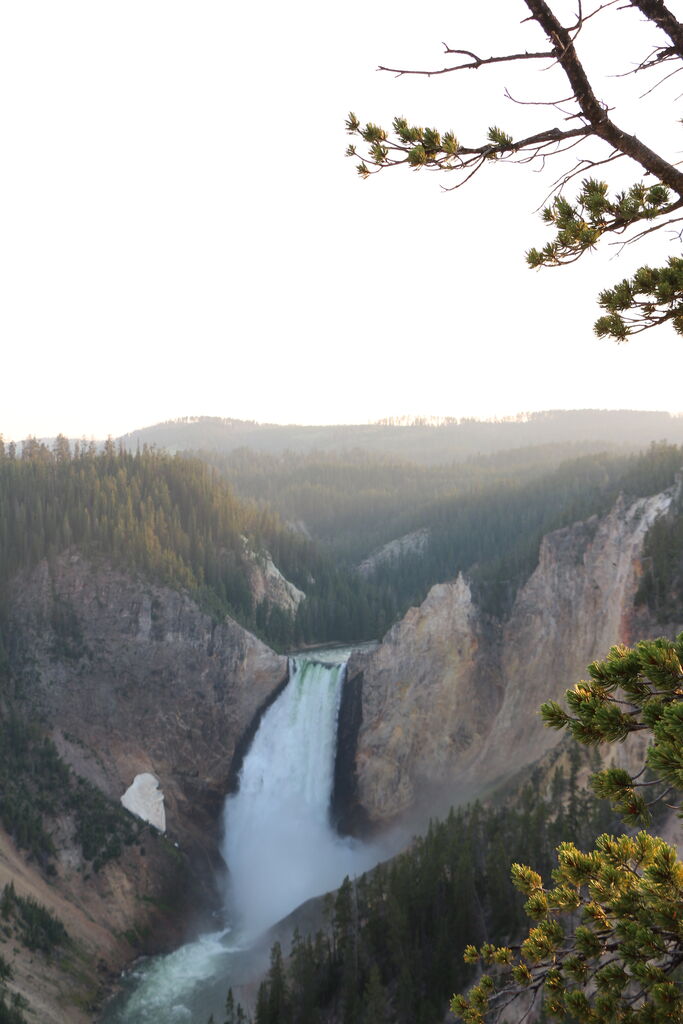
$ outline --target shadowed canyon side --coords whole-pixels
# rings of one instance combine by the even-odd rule
[[[584,674],[589,661],[605,656],[612,644],[635,640],[632,628],[644,540],[653,522],[671,507],[674,490],[628,503],[620,499],[608,514],[548,534],[542,541],[538,566],[517,596],[509,616],[501,624],[481,615],[465,578],[433,587],[420,608],[412,608],[373,652],[353,654],[348,669],[351,683],[362,681],[361,718],[354,765],[356,820],[360,809],[375,826],[392,820],[433,799],[447,786],[450,799],[470,798],[536,760],[560,739],[559,734],[543,728],[537,710],[544,700],[557,699]],[[655,622],[648,623],[651,636],[662,632]]]
[[[57,874],[47,882],[36,861],[26,860],[0,827],[0,886],[13,878],[18,892],[35,898],[57,914],[85,954],[101,965],[83,984],[60,975],[56,961],[43,978],[31,980],[32,967],[14,963],[17,983],[50,1024],[93,1019],[69,1002],[69,996],[97,1002],[99,985],[142,950],[156,952],[180,943],[189,914],[203,905],[214,905],[220,813],[236,744],[269,698],[286,679],[288,662],[229,618],[216,623],[185,594],[146,582],[141,577],[68,553],[15,578],[9,589],[10,649],[14,708],[31,720],[47,723],[62,758],[117,804],[136,776],[149,773],[158,779],[163,793],[168,840],[148,829],[141,844],[123,847],[122,854],[94,872],[85,864],[71,833],[57,835]]]

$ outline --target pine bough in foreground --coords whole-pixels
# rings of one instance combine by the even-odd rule
[[[468,1024],[499,1018],[508,1009],[519,1020],[540,1000],[548,1017],[595,1024],[683,1022],[683,996],[676,976],[683,959],[683,868],[675,849],[661,839],[643,831],[634,836],[600,836],[593,851],[584,854],[571,843],[560,844],[552,888],[545,888],[540,875],[524,865],[513,865],[512,882],[528,898],[524,909],[535,924],[520,947],[468,946],[465,961],[495,968],[496,979],[486,972],[466,996],[454,995],[451,1009]],[[591,783],[597,795],[609,798],[628,824],[649,823],[651,805],[673,799],[683,787],[683,633],[673,642],[662,639],[612,649],[607,660],[590,665],[590,678],[566,693],[569,712],[553,701],[542,706],[541,713],[549,728],[569,728],[575,738],[586,745],[623,740],[632,732],[648,730],[651,740],[643,770],[633,777],[622,769],[609,768],[595,774]],[[643,793],[650,791],[656,794],[648,803]]]

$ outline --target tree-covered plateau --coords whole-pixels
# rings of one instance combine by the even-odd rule
[[[522,448],[564,449],[564,458],[606,450],[638,451],[653,441],[663,439],[680,444],[683,440],[683,419],[667,412],[593,409],[573,409],[520,413],[514,416],[485,420],[468,417],[392,417],[368,424],[349,424],[329,426],[280,425],[204,416],[174,419],[137,430],[118,439],[128,451],[153,445],[173,452],[198,450],[220,456],[243,449],[270,456],[303,455],[364,454],[378,462],[382,460],[409,462],[424,466],[443,466],[512,452]]]
[[[603,312],[595,324],[596,335],[621,340],[669,321],[679,334],[683,333],[683,259],[680,255],[680,211],[683,206],[683,174],[678,159],[680,125],[671,103],[671,128],[666,145],[657,151],[628,131],[631,114],[603,98],[607,88],[603,76],[608,59],[612,78],[636,75],[643,85],[638,104],[651,104],[653,122],[661,116],[662,99],[671,101],[664,84],[680,72],[683,60],[683,24],[662,0],[609,0],[569,9],[559,1],[524,0],[528,44],[516,52],[479,55],[464,41],[444,45],[447,65],[431,69],[379,68],[397,75],[474,75],[491,66],[527,64],[550,71],[543,78],[548,90],[521,101],[514,85],[506,94],[518,104],[509,114],[533,107],[538,115],[534,129],[517,133],[494,125],[482,130],[481,140],[461,140],[454,129],[422,128],[396,116],[390,130],[350,114],[345,127],[353,138],[346,155],[360,158],[357,168],[363,179],[400,165],[417,170],[424,167],[443,172],[451,189],[462,187],[492,161],[521,163],[533,170],[543,169],[548,161],[560,162],[560,172],[552,186],[550,203],[543,209],[543,219],[555,236],[541,248],[529,248],[526,258],[530,268],[551,267],[574,262],[606,237],[615,237],[626,246],[661,231],[675,251],[663,266],[641,266],[633,275],[602,291],[597,299]],[[612,172],[615,162],[624,160],[638,177],[626,187],[614,187],[597,175]]]

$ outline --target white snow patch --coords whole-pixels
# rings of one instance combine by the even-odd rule
[[[150,773],[137,774],[131,785],[126,791],[121,798],[122,805],[133,814],[157,828],[163,834],[166,830],[164,796],[159,784],[159,780]]]

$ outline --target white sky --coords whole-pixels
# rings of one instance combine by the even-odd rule
[[[682,409],[683,341],[666,330],[650,332],[620,347],[592,336],[597,291],[665,252],[664,240],[614,256],[610,247],[570,268],[530,272],[523,251],[551,238],[533,209],[545,198],[544,184],[568,165],[559,158],[545,178],[508,165],[493,165],[471,187],[450,195],[441,190],[442,176],[396,170],[362,182],[344,155],[346,113],[388,125],[393,114],[454,131],[466,144],[479,144],[493,122],[513,133],[547,125],[544,109],[515,106],[502,97],[505,84],[520,98],[557,98],[568,93],[564,81],[529,64],[426,79],[378,74],[376,65],[442,67],[441,40],[487,54],[515,47],[546,48],[536,26],[515,27],[526,12],[521,0],[489,0],[473,6],[458,0],[351,0],[335,6],[307,0],[231,3],[223,0],[23,0],[2,5],[0,13],[0,240],[2,372],[0,427],[6,437],[117,434],[173,416],[207,414],[280,422],[362,422],[393,414],[494,416],[532,409],[574,407]],[[678,79],[647,102],[628,103],[613,114],[619,123],[680,159]],[[646,48],[658,35],[631,12],[614,13],[617,28],[604,52],[585,30],[587,47],[604,73],[621,72],[641,49],[628,45],[630,26]],[[655,79],[602,82],[604,99],[638,96]]]

